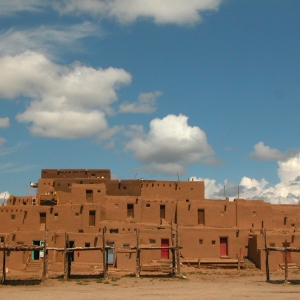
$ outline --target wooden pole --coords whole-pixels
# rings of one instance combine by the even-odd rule
[[[288,258],[287,253],[288,255],[287,248],[287,240],[285,240],[285,249],[284,253],[285,261],[285,284],[289,283],[288,282]]]
[[[266,268],[266,281],[269,282],[270,280],[269,263],[269,251],[267,245],[267,241],[266,228],[263,228],[263,232],[265,248],[265,252],[266,258],[265,262]]]
[[[2,284],[4,284],[6,280],[6,250],[4,250],[3,253],[3,265]]]
[[[102,238],[103,250],[102,255],[103,253],[103,277],[106,278],[107,274],[106,256],[106,242],[105,237],[106,227],[104,227],[103,230]]]
[[[47,245],[48,239],[48,230],[46,227],[45,233],[44,250],[43,249],[44,253],[43,270],[43,278],[41,279],[46,280],[48,279],[48,252],[47,248],[48,244]]]
[[[65,233],[65,242],[64,257],[64,280],[67,280],[68,278],[68,253],[66,249],[67,247],[68,240],[68,236],[66,232]]]
[[[137,242],[136,251],[136,277],[140,277],[140,247],[139,249],[140,245],[140,234],[139,229],[136,229],[136,244]]]
[[[177,267],[177,276],[180,276],[180,257],[179,242],[178,224],[177,222],[176,227],[176,253],[177,263],[176,261]]]
[[[173,248],[171,249],[172,255],[172,274],[173,276],[176,275],[176,270],[175,272],[176,264],[176,260],[175,249]],[[175,247],[175,235],[173,231],[173,223],[171,220],[171,235],[172,247]]]

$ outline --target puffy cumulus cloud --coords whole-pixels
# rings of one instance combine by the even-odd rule
[[[214,155],[214,151],[210,145],[208,144],[205,132],[198,127],[192,127],[188,125],[188,117],[181,114],[179,115],[169,115],[162,119],[156,118],[150,122],[150,129],[148,134],[142,134],[139,131],[139,136],[135,137],[125,145],[125,149],[132,151],[135,158],[142,163],[148,165],[146,168],[169,174],[166,170],[171,166],[175,166],[175,168],[172,167],[172,174],[177,167],[176,175],[178,169],[183,170],[183,166],[199,162],[203,162],[205,158]]]
[[[258,160],[267,161],[280,161],[285,160],[291,157],[295,156],[295,154],[300,153],[300,151],[295,149],[291,149],[286,151],[287,152],[282,152],[277,149],[267,146],[262,142],[260,142],[255,145],[254,146],[254,152],[250,153],[249,155],[250,157]]]
[[[116,91],[120,86],[131,82],[131,75],[123,69],[110,68],[104,69],[97,69],[85,66],[78,63],[68,66],[64,66],[54,63],[43,55],[32,51],[28,51],[14,56],[7,55],[0,58],[0,65],[2,72],[7,75],[0,81],[0,97],[13,98],[22,95],[31,98],[31,102],[26,111],[17,115],[17,121],[31,124],[30,131],[35,135],[51,137],[70,138],[76,138],[88,136],[107,129],[107,123],[104,114],[113,112],[110,105],[117,100],[117,95]]]
[[[0,205],[2,204],[6,204],[7,199],[11,196],[10,195],[8,191],[4,191],[6,192],[0,192]]]
[[[105,34],[103,30],[98,26],[94,25],[89,22],[83,22],[85,23],[66,26],[43,26],[36,28],[31,28],[23,30],[19,30],[12,28],[7,31],[0,34],[0,52],[2,55],[7,54],[15,55],[23,52],[29,50],[40,52],[45,54],[49,57],[55,57],[58,52],[67,47],[69,51],[75,49],[79,52],[82,48],[82,45],[78,41],[83,38],[91,36],[95,36],[99,37]]]
[[[279,203],[284,204],[298,204],[300,200],[300,153],[294,157],[290,158],[284,162],[278,161],[278,174],[280,181],[279,183],[273,186],[269,186],[269,182],[264,179],[258,180],[253,178],[245,177],[242,178],[239,184],[235,184],[225,180],[223,184],[217,183],[214,179],[191,177],[190,180],[200,180],[205,182],[206,190],[206,198],[218,199],[224,197],[224,194],[232,199],[237,198],[239,193],[240,198],[247,199],[262,199],[268,202],[279,204]],[[224,191],[224,185],[225,187],[225,194]]]
[[[132,103],[124,102],[120,105],[119,111],[123,113],[151,113],[155,111],[156,109],[156,98],[162,94],[159,90],[154,92],[146,93],[141,93],[138,98],[138,101]]]
[[[185,24],[194,24],[202,20],[201,13],[208,11],[217,11],[223,1],[223,0],[152,0],[87,0],[83,1],[75,0],[57,0],[55,3],[55,7],[61,14],[78,13],[87,13],[115,19],[122,23],[127,23],[136,21],[137,19],[146,18],[153,19],[156,24],[165,24],[172,23],[180,25]]]
[[[10,126],[10,119],[8,117],[2,118],[0,116],[0,128],[6,128]]]
[[[2,137],[0,137],[0,147],[4,146],[3,145],[6,141],[6,139]]]

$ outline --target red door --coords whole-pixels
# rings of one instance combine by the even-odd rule
[[[221,237],[220,240],[220,254],[221,258],[223,256],[228,256],[228,238],[226,237]]]
[[[169,249],[161,249],[161,258],[164,259],[169,259]],[[169,247],[169,239],[161,239],[161,247]]]

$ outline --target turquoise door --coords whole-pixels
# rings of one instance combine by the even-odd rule
[[[108,249],[107,252],[107,263],[109,264],[113,264],[114,262],[114,249]],[[114,243],[107,243],[107,247],[108,246],[114,247]]]

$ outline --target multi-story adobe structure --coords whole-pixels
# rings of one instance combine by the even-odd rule
[[[259,200],[234,199],[234,201],[205,199],[203,181],[165,181],[136,179],[132,180],[111,180],[110,170],[104,169],[91,170],[75,169],[43,169],[37,184],[37,193],[33,196],[10,196],[6,205],[0,206],[0,245],[4,243],[12,245],[41,245],[45,238],[45,231],[47,227],[49,247],[65,247],[65,232],[68,232],[71,246],[82,247],[94,247],[101,244],[100,233],[106,227],[107,244],[114,247],[108,259],[113,268],[128,270],[135,270],[135,253],[131,248],[136,245],[136,228],[141,231],[141,245],[157,247],[170,245],[170,223],[178,224],[181,256],[185,258],[201,259],[206,258],[236,258],[239,253],[253,261],[258,268],[264,269],[265,252],[262,229],[266,229],[268,246],[282,246],[286,239],[291,247],[300,247],[300,235],[298,231],[300,224],[300,205],[275,205]],[[11,252],[7,259],[8,268],[23,270],[29,260],[42,260],[43,251]],[[74,252],[72,259],[77,263],[101,264],[103,257],[94,251]],[[141,252],[141,263],[150,263],[154,260],[169,259],[170,250],[159,250]],[[49,254],[49,270],[59,271],[63,269],[63,253],[52,250]],[[270,269],[274,271],[283,260],[281,252],[273,252],[270,256]],[[291,262],[300,264],[300,255],[293,253],[288,257]],[[0,252],[1,261],[4,252]]]

